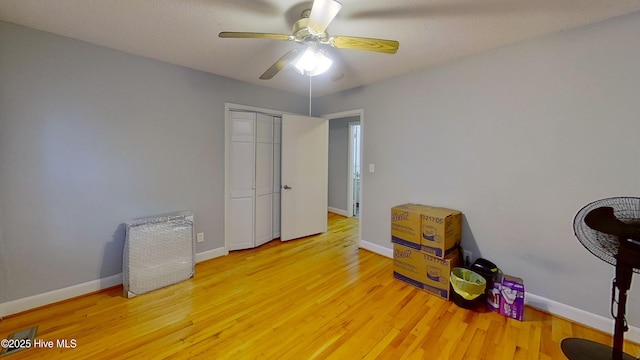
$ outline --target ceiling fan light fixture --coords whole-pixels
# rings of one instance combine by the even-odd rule
[[[321,49],[317,49],[313,46],[309,46],[294,64],[295,68],[302,74],[308,76],[316,76],[324,73],[332,66],[332,60],[325,51]]]
[[[310,11],[306,6],[299,19],[293,25],[291,35],[272,33],[236,32],[224,31],[219,33],[219,38],[232,38],[265,39],[289,41],[293,41],[305,47],[304,49],[293,49],[286,53],[265,71],[259,78],[263,80],[271,79],[282,70],[290,65],[294,65],[297,71],[306,76],[315,76],[326,72],[332,65],[332,60],[327,52],[319,47],[330,48],[347,49],[367,51],[390,54],[395,54],[399,46],[398,41],[382,39],[350,36],[329,36],[326,29],[342,8],[341,0],[313,0]],[[336,68],[332,73],[331,80],[336,81],[344,77],[343,73]]]

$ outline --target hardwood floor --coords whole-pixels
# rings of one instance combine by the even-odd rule
[[[466,310],[393,279],[392,260],[357,247],[357,221],[329,213],[329,233],[283,243],[277,240],[255,249],[236,252],[198,264],[194,279],[131,299],[123,298],[121,286],[9,317],[0,321],[0,338],[27,327],[38,325],[37,340],[75,340],[76,348],[31,349],[7,356],[6,359],[307,359],[315,358],[356,359],[564,359],[558,343],[564,338],[575,336],[609,344],[612,338],[605,334],[527,307],[523,322],[505,318],[495,313]],[[640,346],[628,343],[625,350],[637,357],[640,352]]]

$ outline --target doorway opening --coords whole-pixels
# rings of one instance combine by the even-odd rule
[[[347,217],[362,218],[363,211],[366,212],[365,199],[363,193],[363,185],[365,180],[362,175],[362,152],[365,128],[363,108],[335,113],[326,114],[321,117],[329,119],[329,188],[328,211]],[[360,242],[362,222],[358,220],[358,242]],[[352,143],[352,130],[357,131],[358,139]],[[351,123],[360,125],[352,128]]]

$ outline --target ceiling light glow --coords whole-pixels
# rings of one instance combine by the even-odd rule
[[[295,68],[302,74],[308,76],[314,76],[319,75],[327,71],[332,64],[332,61],[328,55],[327,52],[321,49],[317,49],[313,46],[309,46],[298,60],[294,64]]]

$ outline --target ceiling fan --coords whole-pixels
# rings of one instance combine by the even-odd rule
[[[272,78],[289,64],[293,64],[299,72],[305,75],[312,76],[318,75],[328,70],[332,62],[326,51],[322,47],[329,46],[341,49],[351,49],[393,54],[397,52],[399,45],[399,41],[381,39],[347,36],[329,36],[326,30],[328,26],[342,8],[342,4],[334,0],[314,0],[311,9],[303,11],[301,18],[294,23],[291,35],[272,33],[238,32],[219,32],[219,38],[255,38],[290,41],[294,41],[305,46],[305,50],[293,49],[286,53],[261,75],[260,79],[267,80]],[[338,80],[344,76],[338,69],[333,72],[332,80]]]

